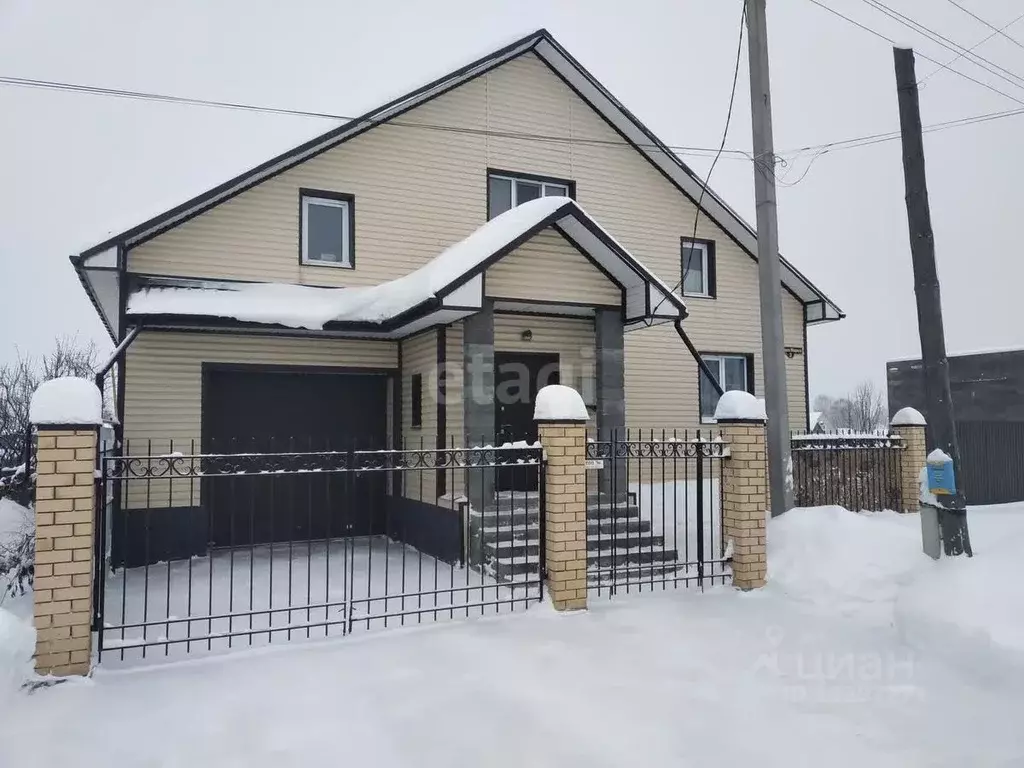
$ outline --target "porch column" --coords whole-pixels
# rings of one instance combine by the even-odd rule
[[[625,438],[624,334],[622,315],[619,310],[597,310],[595,320],[597,424],[599,441],[609,441],[615,434],[620,440]],[[607,497],[625,498],[628,485],[625,460],[607,459],[603,470],[599,471],[599,487],[601,494]]]
[[[495,445],[494,309],[492,300],[485,299],[482,310],[464,320],[464,383],[463,392],[466,447]],[[481,512],[493,506],[495,483],[494,471],[476,469],[466,473],[466,492],[473,509]]]

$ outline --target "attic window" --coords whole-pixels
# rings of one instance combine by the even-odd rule
[[[308,190],[301,190],[300,195],[300,250],[301,264],[354,268],[354,239],[353,216],[354,200],[352,196],[339,193]]]
[[[689,238],[683,237],[681,241],[681,282],[683,295],[689,297],[697,297],[712,298],[716,297],[715,275],[716,271],[715,256],[715,241]]]
[[[558,196],[575,198],[575,186],[573,181],[523,174],[517,174],[495,171],[490,171],[488,175],[488,219],[492,219],[508,210],[526,202],[542,197]]]

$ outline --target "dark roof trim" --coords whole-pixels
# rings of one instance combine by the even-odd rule
[[[116,244],[133,247],[264,181],[372,128],[382,124],[425,102],[443,94],[529,51],[534,51],[546,66],[604,119],[617,133],[650,162],[670,183],[695,204],[697,200],[649,152],[640,147],[600,108],[589,99],[547,59],[544,48],[548,48],[575,70],[600,97],[616,110],[665,158],[695,183],[703,184],[696,174],[543,28],[542,28],[464,66],[269,160],[165,212],[83,251],[76,263]],[[701,210],[755,261],[756,254],[747,240],[756,236],[752,228],[709,188],[705,198],[729,221],[724,222],[703,204]],[[838,319],[846,316],[841,310],[785,259],[781,259],[783,268],[808,291],[833,308]],[[807,304],[792,287],[784,282],[784,286],[801,304]]]

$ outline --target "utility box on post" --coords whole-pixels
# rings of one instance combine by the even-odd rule
[[[941,541],[940,496],[952,496],[956,494],[956,484],[952,458],[940,449],[935,449],[927,456],[925,475],[922,482],[920,507],[923,551],[935,560],[940,558],[942,550]]]

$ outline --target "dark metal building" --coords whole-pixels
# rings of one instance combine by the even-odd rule
[[[960,481],[970,504],[989,504],[1024,500],[1024,349],[949,356],[950,380],[956,426],[963,464]],[[890,416],[902,407],[913,406],[928,416],[925,400],[922,362],[918,360],[890,361],[887,365],[888,404]],[[929,448],[933,444],[929,434]]]

